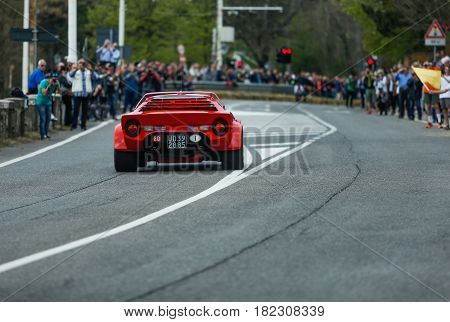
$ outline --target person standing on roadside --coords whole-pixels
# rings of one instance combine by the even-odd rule
[[[93,90],[93,80],[95,80],[95,74],[90,70],[86,68],[86,62],[82,57],[78,62],[78,64],[73,64],[72,70],[69,74],[70,78],[72,82],[72,91],[74,99],[74,105],[72,122],[71,131],[77,128],[80,109],[81,105],[81,129],[86,131],[86,126],[88,107],[88,99],[91,94]]]
[[[388,74],[387,76],[388,86],[388,102],[389,106],[391,109],[391,115],[395,115],[396,103],[396,92],[395,94],[396,89],[394,77],[392,69]]]
[[[417,75],[414,72],[411,79],[408,82],[408,100],[407,104],[408,112],[408,118],[413,121],[415,117],[414,112],[414,108],[416,108],[419,121],[422,119],[422,109],[421,105],[422,89],[422,84]]]
[[[109,39],[105,39],[103,46],[104,47],[99,47],[96,52],[96,53],[100,55],[99,60],[100,60],[100,64],[104,67],[108,64],[110,64],[112,60],[112,52],[110,46],[110,41]]]
[[[64,125],[69,126],[72,124],[72,90],[71,92],[72,85],[67,76],[67,71],[65,65],[61,62],[58,67],[60,75],[58,81],[60,85],[62,101],[65,107],[64,120]]]
[[[38,62],[38,66],[37,67],[32,73],[29,77],[28,86],[28,93],[26,94],[37,94],[39,86],[42,80],[45,79],[45,73],[46,67],[47,65],[45,60],[41,58]]]
[[[59,75],[57,72],[53,72],[46,78],[45,78],[40,82],[38,92],[36,99],[36,105],[38,109],[39,113],[39,125],[41,140],[49,139],[48,132],[52,111],[52,96],[55,92],[59,92],[60,86],[58,80]]]
[[[357,83],[359,90],[360,93],[361,109],[364,109],[365,107],[365,103],[366,89],[364,83],[365,72],[361,72],[360,78],[358,79],[358,83]]]
[[[110,108],[110,115],[112,119],[117,120],[116,115],[116,111],[115,107],[116,103],[116,96],[118,85],[118,79],[114,72],[113,68],[109,67],[107,71],[107,74],[104,78],[104,87],[107,99],[108,104]]]
[[[340,78],[339,77],[335,77],[334,83],[334,87],[336,95],[336,97],[335,95],[336,100],[342,100],[343,95],[342,94],[343,89],[342,88],[342,83]],[[305,91],[304,85],[303,88],[301,90],[302,92],[306,92]]]
[[[367,68],[363,82],[367,95],[366,94],[367,108],[367,113],[370,114],[372,113],[372,109],[375,108],[375,80],[373,72],[371,69]]]
[[[405,111],[408,97],[408,82],[412,77],[410,73],[409,72],[407,67],[403,67],[399,72],[396,77],[397,82],[398,80],[399,94],[399,118],[404,118]]]
[[[388,112],[388,82],[387,77],[385,74],[384,70],[380,69],[377,73],[376,80],[376,84],[377,106],[377,110],[380,114],[381,115],[384,113],[386,116]]]
[[[423,89],[424,97],[424,102],[425,110],[427,111],[428,115],[428,121],[426,127],[427,128],[432,128],[433,126],[433,109],[435,110],[438,123],[438,128],[442,128],[442,122],[440,110],[439,105],[439,96],[431,91],[429,91],[424,85]],[[423,65],[425,69],[440,70],[436,67],[433,67],[431,62],[426,61]]]
[[[353,75],[351,73],[346,80],[346,90],[347,94],[346,99],[346,107],[353,107],[353,100],[355,96],[356,90],[356,82]]]
[[[124,84],[125,82],[124,91],[124,106],[123,113],[126,113],[128,110],[131,111],[137,101],[137,97],[139,86],[139,80],[134,64],[130,64],[127,70],[124,75]]]
[[[448,111],[450,107],[450,70],[449,72],[450,67],[447,65],[442,65],[443,67],[442,75],[440,81],[440,91],[429,91],[435,95],[439,94],[439,96],[441,108],[444,114],[445,122],[446,123],[445,130],[450,130],[449,121],[449,111]]]
[[[118,45],[115,41],[112,46],[111,53],[111,64],[114,69],[116,69],[118,63],[121,58],[121,53],[119,49],[118,50]]]

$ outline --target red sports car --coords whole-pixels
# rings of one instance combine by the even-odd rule
[[[139,168],[153,168],[166,165],[174,166],[179,165],[206,165],[211,164],[220,165],[225,169],[240,169],[244,168],[243,145],[243,126],[240,120],[235,118],[231,112],[226,110],[224,105],[214,92],[161,92],[145,94],[133,112],[122,115],[121,123],[115,127],[114,136],[114,162],[116,171],[135,171]]]

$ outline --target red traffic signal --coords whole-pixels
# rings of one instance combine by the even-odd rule
[[[284,64],[288,64],[291,63],[292,49],[287,47],[283,47],[278,51],[277,56],[277,62]]]
[[[371,56],[369,59],[368,57],[367,63],[369,66],[373,65],[375,62],[373,58]]]
[[[287,55],[291,55],[292,53],[292,49],[288,48],[282,48],[282,51],[281,49],[282,54]]]

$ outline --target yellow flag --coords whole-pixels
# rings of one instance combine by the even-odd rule
[[[417,75],[420,80],[428,90],[440,90],[440,85],[441,71],[439,70],[428,69],[412,67],[414,71]]]

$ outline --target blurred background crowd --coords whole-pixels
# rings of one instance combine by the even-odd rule
[[[205,66],[197,63],[151,61],[142,60],[126,64],[121,58],[116,44],[106,40],[103,46],[97,49],[98,57],[97,63],[81,60],[76,64],[61,62],[55,67],[65,108],[65,124],[76,128],[77,124],[73,120],[74,116],[82,115],[82,122],[85,128],[85,119],[100,120],[110,117],[115,119],[118,112],[123,113],[132,110],[144,93],[171,90],[193,91],[198,83],[219,82],[225,83],[230,89],[236,88],[243,84],[266,84],[291,86],[297,101],[305,100],[309,96],[316,96],[345,101],[347,107],[352,107],[357,98],[361,107],[367,109],[368,113],[376,112],[382,114],[397,114],[402,118],[405,114],[411,119],[417,118],[422,119],[424,104],[424,91],[419,80],[409,67],[398,64],[389,69],[377,68],[374,61],[358,74],[350,73],[346,75],[326,76],[312,72],[300,71],[296,73],[288,71],[282,72],[274,68],[254,68],[239,61],[227,62],[218,69],[215,62]],[[80,64],[92,73],[92,81],[85,105],[75,103],[72,87],[73,71],[81,68]],[[51,71],[42,58],[35,71],[30,76],[28,94],[36,93],[39,82],[45,78],[45,71]],[[430,62],[420,63],[414,61],[413,66],[439,69],[450,63],[450,58],[442,51],[434,64]],[[441,123],[438,102],[430,109],[434,122]],[[81,113],[77,112],[81,106]]]

